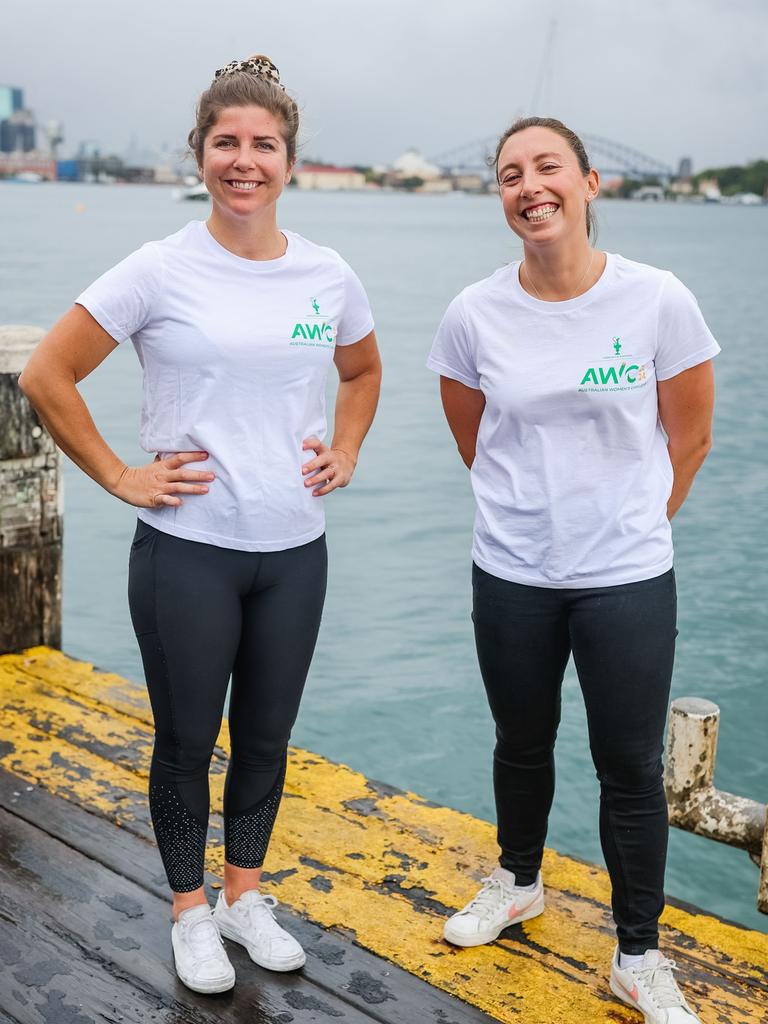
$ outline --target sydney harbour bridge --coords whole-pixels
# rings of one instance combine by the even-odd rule
[[[629,178],[644,181],[655,178],[666,185],[677,173],[668,165],[625,144],[596,135],[580,132],[577,125],[576,130],[586,149],[590,162],[603,176]],[[487,178],[493,177],[489,165],[489,157],[495,154],[498,136],[470,142],[431,157],[429,162],[437,166],[445,173],[481,173]],[[556,75],[555,46],[559,20],[554,17],[550,20],[526,112],[533,114],[552,108],[552,98]],[[520,109],[518,117],[524,113]]]
[[[578,133],[584,144],[591,163],[602,175],[629,178],[640,180],[657,179],[666,183],[675,175],[675,171],[668,165],[627,145],[588,133]],[[490,176],[489,159],[495,152],[498,136],[494,136],[467,143],[429,158],[430,162],[448,173],[481,173]]]

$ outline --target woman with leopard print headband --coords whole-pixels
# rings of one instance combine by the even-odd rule
[[[269,58],[259,55],[223,66],[201,97],[189,141],[213,204],[208,222],[193,221],[170,237],[144,245],[86,289],[38,347],[21,378],[22,386],[61,447],[106,490],[139,510],[130,562],[129,601],[153,708],[156,735],[149,784],[151,817],[173,898],[172,943],[177,973],[186,986],[204,994],[229,990],[236,979],[219,935],[245,945],[254,962],[280,972],[303,966],[304,950],[274,919],[275,898],[259,893],[261,870],[282,794],[287,747],[319,630],[326,580],[323,498],[349,484],[378,400],[380,366],[370,307],[358,277],[337,253],[277,226],[277,203],[295,165],[299,112]],[[145,371],[141,443],[156,458],[146,466],[129,467],[105,444],[75,386],[121,343],[132,340]],[[231,675],[229,726],[232,748],[224,795],[225,870],[223,891],[212,914],[202,885],[209,809],[208,771]],[[331,445],[325,445],[324,385],[332,360],[340,377]]]

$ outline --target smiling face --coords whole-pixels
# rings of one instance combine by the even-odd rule
[[[207,133],[203,144],[201,174],[216,209],[225,216],[246,218],[275,207],[276,201],[290,178],[292,166],[288,160],[282,120],[261,107],[251,105],[225,108]]]
[[[502,147],[498,161],[498,178],[503,209],[509,226],[528,245],[546,244],[586,235],[586,204],[597,195],[599,184],[597,172],[593,168],[585,175],[574,152],[566,140],[553,129],[541,127],[529,127],[510,136]]]

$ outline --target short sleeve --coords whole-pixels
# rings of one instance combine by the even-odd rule
[[[667,380],[688,369],[712,358],[720,352],[720,347],[708,328],[694,296],[674,275],[668,274],[660,295],[657,347],[655,359],[657,381]]]
[[[427,367],[440,375],[448,377],[475,389],[480,389],[480,380],[463,313],[463,297],[460,295],[451,302],[437,330],[427,362]]]
[[[147,243],[101,276],[80,294],[75,301],[89,312],[104,330],[108,332],[119,344],[127,341],[146,324],[150,317],[152,304],[161,287],[162,265],[160,252],[155,244]]]
[[[374,322],[368,298],[361,281],[345,261],[341,260],[344,276],[344,305],[342,315],[337,330],[336,343],[343,346],[353,344],[363,339],[374,329]]]

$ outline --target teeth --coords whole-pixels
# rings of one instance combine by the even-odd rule
[[[232,187],[243,190],[251,190],[257,187],[258,182],[244,182],[230,181],[229,183]]]
[[[538,222],[548,219],[557,211],[558,207],[553,204],[539,207],[524,212],[525,217],[530,221]]]

